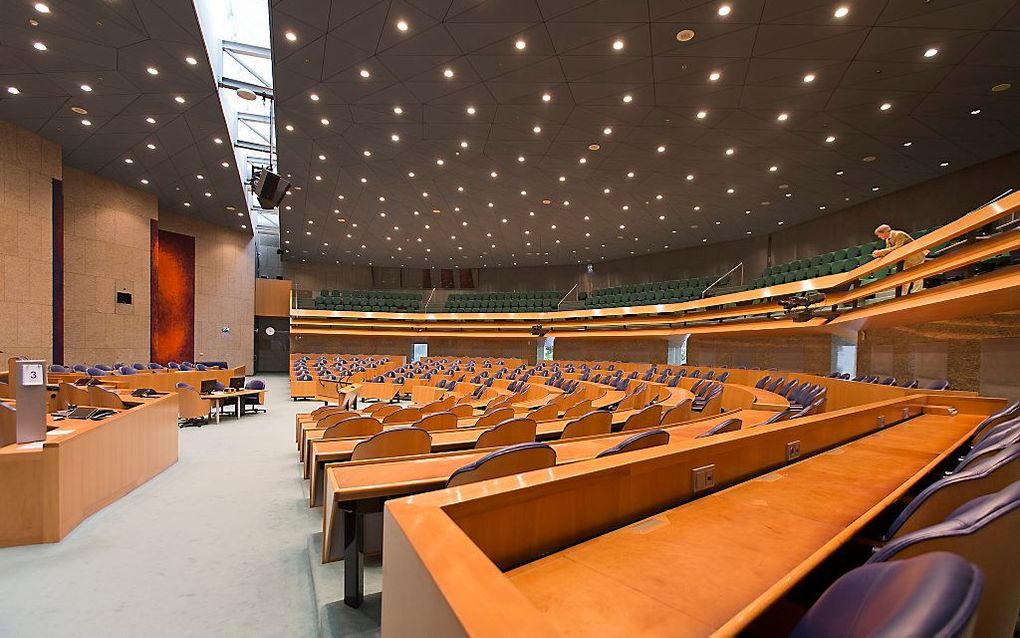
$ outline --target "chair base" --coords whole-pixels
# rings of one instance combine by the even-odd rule
[[[205,425],[209,422],[207,417],[199,417],[201,418],[189,419],[179,419],[178,425],[180,429],[187,427],[201,427]]]

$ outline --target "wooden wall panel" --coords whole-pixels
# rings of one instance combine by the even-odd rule
[[[651,363],[665,363],[667,359],[668,341],[664,339],[643,338],[615,339],[585,338],[557,338],[554,342],[554,355],[556,359],[565,360],[644,362]]]
[[[255,315],[266,317],[289,317],[290,311],[292,284],[291,280],[264,279],[260,278],[255,280]]]

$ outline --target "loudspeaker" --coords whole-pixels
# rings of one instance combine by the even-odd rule
[[[260,206],[265,209],[272,209],[279,206],[290,187],[291,183],[278,175],[266,169],[262,169],[258,175],[253,189]]]

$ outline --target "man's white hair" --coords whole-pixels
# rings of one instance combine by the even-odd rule
[[[887,224],[881,224],[874,230],[875,234],[882,234],[887,233],[891,231],[891,227]]]

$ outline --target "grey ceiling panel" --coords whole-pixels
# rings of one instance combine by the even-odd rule
[[[274,10],[274,43],[293,27],[299,40],[279,47],[275,71],[318,80],[280,79],[279,116],[296,130],[281,133],[281,165],[296,185],[280,216],[286,258],[379,265],[435,266],[536,265],[606,259],[764,234],[1020,148],[1020,102],[1015,89],[992,93],[995,84],[1020,81],[1016,2],[951,0],[937,3],[856,0],[842,19],[833,15],[838,4],[813,0],[753,0],[732,2],[728,16],[717,13],[722,3],[687,0],[410,0],[375,3],[319,2],[330,9],[327,31],[299,30],[304,21],[322,25],[320,5],[300,12],[309,0]],[[695,39],[680,43],[677,32],[693,28]],[[346,43],[331,53],[327,42]]]
[[[157,194],[160,204],[214,223],[239,226],[236,212],[224,213],[229,205],[238,211],[246,208],[244,192],[236,171],[230,143],[215,144],[213,137],[230,142],[194,8],[190,0],[119,0],[116,4],[99,0],[50,0],[50,13],[38,13],[30,2],[5,2],[0,20],[0,117],[37,133],[61,145],[66,164]],[[45,51],[32,48],[35,41],[46,45]],[[10,85],[20,90],[17,96],[7,92]],[[73,113],[72,107],[86,109],[86,114]],[[198,61],[193,65],[184,61],[189,55]],[[157,76],[146,72],[150,66],[158,70]]]

